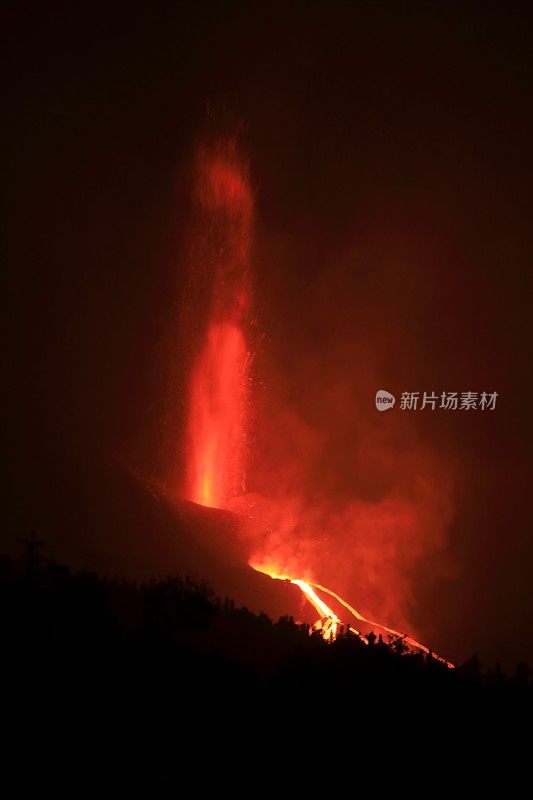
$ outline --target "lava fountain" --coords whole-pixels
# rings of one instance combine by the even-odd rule
[[[250,302],[250,249],[253,213],[253,203],[246,162],[241,158],[235,139],[229,139],[210,149],[201,149],[198,156],[195,192],[199,220],[198,251],[196,258],[209,273],[212,294],[207,325],[202,345],[191,374],[186,441],[187,463],[185,496],[196,503],[210,507],[223,507],[233,498],[244,493],[250,358],[245,333],[246,320]]]
[[[251,302],[250,260],[253,228],[253,195],[250,187],[248,164],[241,155],[236,138],[221,139],[215,146],[201,148],[198,153],[195,190],[197,228],[193,243],[194,265],[192,280],[206,280],[210,289],[210,302],[199,351],[191,369],[186,435],[186,476],[184,494],[191,501],[212,508],[235,508],[246,493],[245,482],[249,408],[250,356],[247,328]],[[397,637],[401,637],[408,646],[428,652],[427,647],[394,629],[369,620],[333,591],[308,579],[309,567],[304,558],[290,570],[292,574],[275,567],[276,558],[273,551],[266,559],[253,554],[249,562],[251,567],[275,579],[288,580],[299,588],[319,617],[313,628],[320,631],[326,641],[335,639],[342,624],[366,642],[365,635],[342,620],[331,606],[333,600],[345,615]],[[255,520],[255,526],[267,529],[267,518]]]

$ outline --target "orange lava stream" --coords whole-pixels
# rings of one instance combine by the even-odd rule
[[[318,595],[316,590],[323,592],[331,596],[352,614],[356,619],[400,638],[409,646],[427,653],[450,668],[454,668],[454,664],[436,654],[423,644],[401,632],[382,624],[368,619],[359,612],[332,590],[319,584],[304,581],[300,579],[294,579],[287,575],[280,574],[262,565],[250,564],[252,568],[264,573],[277,580],[288,580],[299,587],[304,595],[320,616],[320,620],[313,626],[314,630],[320,629],[325,640],[332,641],[336,638],[341,621],[335,613]],[[348,625],[349,630],[358,635],[361,640],[368,644],[367,639],[358,631]]]
[[[327,627],[322,627],[322,634],[325,640],[335,640],[338,631],[338,627],[341,622],[337,616],[317,594],[309,583],[299,579],[294,579],[290,581],[299,587],[321,618],[325,618],[332,621]]]
[[[333,597],[360,621],[363,621],[370,625],[380,628],[390,634],[402,638],[407,644],[431,655],[437,660],[445,664],[450,668],[454,668],[454,664],[433,652],[426,646],[403,633],[377,622],[369,620],[360,613],[333,591],[319,584],[312,584],[315,588],[328,594]]]

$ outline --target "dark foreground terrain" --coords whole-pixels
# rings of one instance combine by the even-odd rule
[[[15,779],[17,786],[68,787],[72,797],[86,787],[140,788],[171,793],[193,774],[197,791],[210,777],[238,781],[243,769],[258,768],[268,781],[290,768],[294,775],[363,774],[368,769],[405,770],[410,774],[425,749],[445,763],[456,761],[463,748],[497,753],[512,740],[519,763],[521,746],[529,748],[533,690],[526,664],[507,676],[498,667],[484,671],[475,657],[452,671],[430,657],[407,652],[400,640],[372,640],[368,647],[350,633],[329,644],[286,616],[276,622],[220,598],[202,581],[176,575],[149,583],[121,582],[51,564],[29,564],[5,558],[0,560],[0,633],[2,645],[2,721],[7,744],[3,751],[2,775]]]

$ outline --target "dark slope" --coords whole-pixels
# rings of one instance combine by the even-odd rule
[[[247,564],[248,556],[240,541],[238,516],[228,511],[205,508],[190,502],[167,497],[117,464],[109,463],[83,465],[82,469],[73,469],[49,481],[35,519],[36,535],[47,543],[42,555],[77,568],[87,568],[103,574],[138,580],[147,580],[174,572],[191,573],[210,582],[218,596],[230,596],[237,605],[245,605],[255,612],[263,611],[275,618],[284,614],[302,618],[301,597],[299,590],[287,583],[276,581],[251,569]],[[312,621],[309,609],[303,609],[306,621]]]

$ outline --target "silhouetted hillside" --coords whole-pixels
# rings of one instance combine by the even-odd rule
[[[133,475],[116,463],[85,459],[82,464],[71,463],[69,471],[53,464],[43,479],[42,497],[33,510],[39,522],[39,537],[47,542],[46,552],[77,569],[88,568],[102,575],[119,576],[142,581],[176,572],[183,574],[199,571],[223,595],[230,594],[238,604],[244,604],[258,612],[263,609],[275,618],[284,613],[296,614],[301,604],[301,593],[295,586],[278,582],[249,568],[247,562],[250,554],[244,550],[239,532],[239,518],[231,512],[203,507],[168,494]],[[12,552],[15,542],[11,523],[0,536],[0,551]]]
[[[494,721],[498,713],[527,715],[531,712],[532,688],[527,667],[521,664],[510,677],[497,668],[486,672],[475,658],[452,671],[426,655],[408,653],[400,640],[371,637],[369,646],[348,632],[330,644],[286,616],[276,621],[235,606],[232,600],[217,598],[207,583],[176,575],[144,583],[112,580],[87,572],[71,573],[66,566],[27,564],[4,558],[0,562],[0,617],[4,680],[4,720],[12,732],[13,758],[31,750],[32,769],[25,779],[64,780],[72,773],[86,783],[112,778],[124,786],[132,784],[155,786],[178,783],[190,750],[199,750],[205,758],[237,749],[250,755],[273,734],[278,747],[324,745],[332,737],[357,748],[376,748],[384,737],[401,738],[407,722],[433,730],[468,718],[470,730],[485,718]]]

